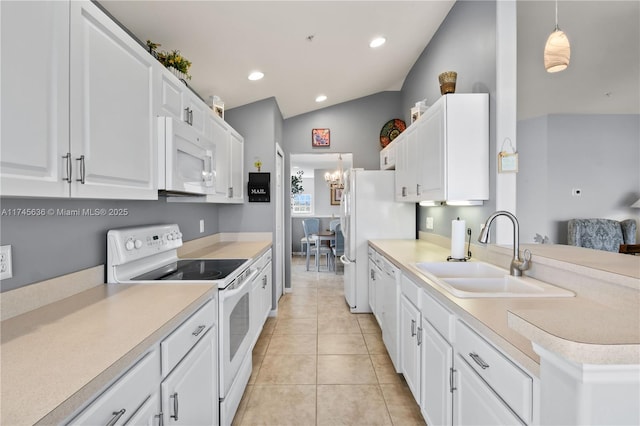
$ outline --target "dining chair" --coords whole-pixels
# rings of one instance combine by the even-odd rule
[[[311,253],[313,252],[317,272],[319,269],[319,259],[320,255],[326,255],[327,259],[327,266],[329,269],[331,250],[329,246],[318,245],[318,242],[313,238],[313,234],[317,234],[319,231],[320,221],[316,217],[302,220],[303,229],[307,243],[306,247],[306,270],[309,271],[309,261]]]
[[[330,232],[335,232],[336,226],[340,224],[340,219],[334,219],[329,222],[329,228]],[[335,240],[332,240],[330,246],[333,247],[335,246]]]
[[[344,253],[344,236],[341,230],[341,225],[338,223],[335,229],[335,245],[332,249],[333,257],[333,267],[336,274],[337,274],[337,267],[339,259]]]

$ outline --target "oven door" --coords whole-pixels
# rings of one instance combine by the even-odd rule
[[[224,289],[219,291],[219,362],[220,398],[225,398],[245,358],[250,351],[251,339],[251,319],[250,315],[251,299],[251,283],[259,271],[255,270],[238,285],[237,279]]]
[[[159,117],[160,142],[164,142],[164,156],[161,155],[159,167],[160,174],[159,178],[160,186],[164,186],[165,190],[185,193],[200,194],[215,194],[215,146],[212,142],[197,134],[193,128],[184,122],[170,118]]]

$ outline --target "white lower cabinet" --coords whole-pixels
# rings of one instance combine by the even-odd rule
[[[414,397],[419,404],[425,421],[430,425],[505,425],[534,423],[534,385],[532,377],[502,352],[487,341],[466,323],[458,318],[425,290],[406,276],[402,274],[399,318],[400,324],[400,350],[401,370]]]
[[[158,349],[154,348],[147,353],[103,393],[96,398],[91,404],[68,424],[75,425],[122,425],[141,407],[148,398],[158,392],[157,384],[159,380],[159,365],[160,357]]]
[[[454,425],[514,425],[523,424],[521,420],[515,415],[479,376],[460,354],[458,354],[455,361],[456,367],[456,383],[453,422]]]
[[[215,327],[210,329],[207,333],[161,384],[163,425],[210,425],[217,424],[218,420],[217,364],[217,357],[214,345],[218,338],[214,339],[216,332]]]
[[[147,425],[151,426],[172,425],[217,425],[219,421],[218,371],[217,354],[217,328],[215,322],[217,315],[217,299],[208,302],[176,328],[158,344],[153,345],[147,352],[105,390],[99,394],[84,407],[66,424],[75,425]]]
[[[421,360],[420,350],[422,336],[421,331],[421,317],[420,312],[416,306],[403,294],[401,297],[400,308],[400,349],[401,353],[400,360],[400,368],[409,387],[416,401],[420,403]]]
[[[452,425],[453,405],[453,349],[449,342],[443,338],[429,322],[423,316],[422,321],[423,342],[422,349],[422,370],[420,408],[423,416],[428,425]]]

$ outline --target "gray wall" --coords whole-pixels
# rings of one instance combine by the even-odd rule
[[[225,205],[220,210],[219,227],[226,232],[270,232],[274,230],[275,216],[274,200],[275,180],[275,145],[280,127],[278,123],[282,121],[282,117],[278,105],[273,97],[250,104],[225,111],[225,120],[244,137],[244,170],[243,181],[245,196],[245,203],[238,205]],[[270,173],[270,184],[272,195],[270,203],[249,203],[247,193],[248,173],[257,171],[253,164],[259,159],[262,163],[261,171]]]
[[[639,213],[629,207],[640,195],[640,145],[638,139],[640,132],[640,115],[595,115],[553,114],[518,122],[518,144],[519,156],[527,161],[520,161],[517,200],[522,242],[532,242],[536,233],[549,237],[551,243],[567,244],[567,220],[574,218],[602,218],[623,219],[637,217]],[[577,197],[571,195],[574,188],[581,189],[582,195]]]
[[[459,217],[466,220],[467,227],[471,227],[474,236],[478,235],[480,225],[495,209],[495,190],[496,158],[495,147],[496,111],[495,99],[496,91],[496,4],[492,1],[462,1],[455,4],[432,40],[417,61],[409,73],[402,88],[402,111],[405,121],[409,120],[410,108],[418,101],[426,98],[428,106],[441,96],[439,89],[438,76],[442,71],[453,70],[458,73],[456,88],[456,93],[489,93],[490,101],[490,199],[481,206],[457,207],[419,207],[419,230],[450,237],[451,233],[451,221]],[[434,231],[427,231],[425,223],[427,215],[434,218]]]
[[[218,206],[210,204],[198,204],[166,203],[164,197],[157,201],[43,199],[1,198],[0,202],[2,210],[15,209],[70,209],[127,209],[127,216],[64,216],[56,214],[44,217],[10,216],[3,213],[0,224],[0,245],[12,245],[13,263],[13,278],[1,281],[1,291],[5,291],[106,263],[106,231],[114,228],[153,224],[178,223],[186,241],[220,232],[218,224]],[[199,219],[205,219],[205,233],[199,233]]]
[[[381,149],[379,138],[380,131],[385,123],[392,118],[402,117],[401,98],[400,92],[383,92],[286,119],[283,126],[285,159],[286,171],[291,169],[289,154],[339,152],[353,154],[353,167],[369,169],[379,169],[379,153]],[[311,148],[311,132],[313,128],[330,128],[331,148]],[[286,233],[285,241],[292,241],[292,230],[291,211],[287,208],[285,212]],[[286,286],[290,288],[291,278],[290,262],[286,262]],[[289,258],[291,254],[291,247],[287,247],[285,255]]]

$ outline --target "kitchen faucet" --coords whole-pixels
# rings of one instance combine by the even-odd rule
[[[521,260],[519,257],[519,224],[517,218],[511,213],[507,211],[496,211],[488,217],[477,241],[483,244],[488,244],[490,227],[495,218],[499,216],[505,216],[509,218],[513,225],[513,258],[510,267],[510,274],[513,276],[521,276],[523,271],[529,269],[530,254],[529,250],[525,250],[525,260]]]

